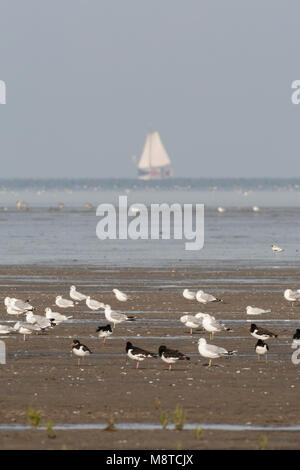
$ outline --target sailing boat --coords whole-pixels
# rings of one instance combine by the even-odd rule
[[[169,177],[173,176],[173,169],[170,167],[171,161],[162,143],[159,133],[156,131],[150,133],[147,135],[143,151],[140,159],[138,163],[138,178],[143,180],[158,179]]]

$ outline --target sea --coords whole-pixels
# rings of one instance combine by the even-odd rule
[[[300,267],[300,178],[280,179],[261,178],[253,179],[174,178],[166,180],[141,181],[134,179],[0,179],[0,228],[1,232],[0,265],[37,265],[60,266],[64,265],[158,267],[196,266],[210,268],[263,268]],[[202,250],[186,251],[184,239],[154,240],[149,239],[101,240],[96,235],[97,225],[100,219],[96,212],[97,207],[104,203],[118,207],[119,196],[127,196],[129,205],[142,203],[148,208],[153,204],[204,204],[204,244]],[[278,245],[285,251],[274,254],[271,248],[272,243]],[[26,203],[26,210],[17,207],[18,200]]]

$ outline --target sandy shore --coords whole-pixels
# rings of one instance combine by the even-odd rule
[[[119,325],[104,347],[96,335],[96,326],[106,324],[103,313],[94,314],[83,304],[69,310],[75,321],[60,325],[45,334],[33,335],[25,342],[20,334],[5,338],[8,355],[6,365],[0,365],[0,424],[28,424],[28,406],[41,411],[41,423],[102,423],[114,419],[116,423],[133,422],[160,423],[161,412],[166,412],[171,424],[176,406],[181,405],[186,413],[186,423],[220,423],[282,426],[300,424],[300,412],[298,404],[299,376],[298,367],[291,362],[291,336],[300,323],[300,306],[291,308],[284,299],[282,293],[287,286],[299,287],[300,279],[299,272],[293,269],[246,270],[193,268],[151,269],[67,267],[53,268],[40,266],[10,267],[1,266],[0,271],[2,298],[6,296],[28,298],[41,315],[47,306],[53,307],[55,296],[59,294],[67,296],[71,283],[92,297],[110,304],[113,309],[135,313],[137,322]],[[262,445],[270,449],[288,448],[297,449],[300,445],[300,432],[241,431],[237,432],[204,430],[197,437],[194,431],[161,430],[157,431],[56,431],[54,440],[48,437],[46,431],[0,431],[0,448],[5,449],[59,449],[65,446],[71,449],[254,449]],[[216,361],[214,368],[207,368],[207,361],[199,356],[197,348],[197,337],[209,335],[199,331],[191,335],[178,320],[183,312],[196,313],[200,311],[210,313],[226,322],[234,331],[217,334],[213,342],[226,348],[238,350],[237,356]],[[160,359],[145,360],[138,371],[125,354],[125,344],[128,337],[136,345],[155,351],[162,343],[190,355],[191,359],[177,364],[170,373]],[[247,328],[252,318],[280,336],[269,341],[270,353],[268,363],[258,361],[254,352],[255,339],[250,336]],[[188,302],[181,296],[184,287],[205,289],[219,295],[225,302],[201,306],[196,302]],[[77,338],[90,347],[94,354],[78,369],[77,360],[70,354],[72,338]],[[247,305],[271,308],[273,312],[257,317],[248,317],[244,311]],[[111,291],[115,286],[131,294],[133,299],[125,304],[117,302]],[[13,320],[1,306],[1,321]]]

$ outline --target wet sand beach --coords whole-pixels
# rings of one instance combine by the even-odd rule
[[[237,431],[226,430],[226,425],[287,427],[300,424],[300,414],[298,402],[299,380],[299,367],[291,362],[291,338],[300,321],[300,304],[292,308],[282,296],[286,287],[299,287],[300,277],[297,269],[235,269],[231,266],[209,269],[204,266],[162,268],[50,267],[37,266],[0,266],[0,279],[2,298],[6,296],[29,299],[38,314],[44,314],[45,307],[51,307],[53,311],[62,311],[54,306],[55,296],[60,294],[68,298],[70,284],[97,300],[111,305],[113,309],[135,315],[136,322],[119,324],[104,346],[96,334],[96,326],[107,324],[103,312],[93,313],[83,302],[64,312],[74,318],[44,333],[30,335],[25,342],[20,334],[14,334],[1,339],[5,341],[7,350],[7,365],[0,365],[0,426],[28,425],[28,409],[40,410],[40,426],[53,422],[55,438],[48,437],[47,430],[0,430],[0,448],[5,449],[183,449],[255,449],[261,447],[271,449],[298,449],[300,444],[300,431],[241,430]],[[207,367],[207,359],[200,357],[197,346],[197,339],[203,336],[209,341],[208,333],[198,330],[191,335],[178,318],[184,313],[208,312],[224,322],[234,331],[217,333],[211,343],[238,351],[236,356],[215,360],[211,368]],[[126,357],[125,346],[127,340],[140,347],[156,352],[161,344],[177,349],[190,356],[191,361],[179,361],[170,372],[160,358],[144,360],[137,371],[135,362]],[[55,429],[56,425],[105,424],[113,420],[115,424],[138,423],[159,425],[161,429],[104,431],[100,429],[82,430],[67,430]],[[278,334],[278,338],[267,340],[270,348],[267,364],[262,358],[259,362],[254,349],[256,342],[247,329],[252,321]],[[169,426],[173,424],[174,412],[178,404],[186,413],[185,427],[192,423],[199,425],[199,431],[163,429],[160,423],[161,414],[166,412]],[[194,290],[202,288],[222,298],[223,302],[201,305],[197,301],[186,301],[181,294],[185,287]],[[94,352],[91,356],[84,358],[80,367],[71,352],[72,338],[77,338]],[[259,316],[245,315],[246,305],[256,306],[273,311]],[[116,286],[133,298],[125,303],[118,302],[111,291]],[[8,315],[2,303],[0,323],[14,322],[15,318]],[[206,424],[224,424],[224,430],[204,429]]]

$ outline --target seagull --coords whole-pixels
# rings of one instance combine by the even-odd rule
[[[200,313],[195,314],[195,318],[197,319],[201,319],[201,321],[203,320],[205,316],[208,316],[212,318],[213,319],[215,319],[215,317],[214,317],[209,314],[207,314],[199,312]]]
[[[11,315],[15,315],[19,316],[20,314],[25,313],[25,311],[23,312],[19,311],[21,310],[16,310],[13,306],[9,305],[7,307],[6,306],[7,314]]]
[[[294,335],[293,334],[293,338],[292,347],[295,348],[299,346],[300,346],[300,329],[296,329],[296,331]]]
[[[136,369],[137,368],[139,368],[139,362],[145,360],[143,359],[151,357],[156,358],[157,354],[147,351],[137,347],[133,346],[131,342],[127,342],[126,347],[126,352],[129,358],[137,361]]]
[[[73,284],[70,288],[70,294],[69,294],[72,300],[80,302],[78,301],[86,300],[87,296],[77,291],[75,286]]]
[[[32,312],[28,312],[26,315],[26,321],[29,323],[34,325],[34,324],[38,325],[41,329],[45,329],[51,327],[56,326],[56,322],[55,324],[53,321],[46,317],[38,315],[33,314]]]
[[[10,333],[16,330],[12,327],[7,325],[0,325],[0,335],[5,335]]]
[[[269,313],[271,312],[270,308],[269,310],[265,310],[263,309],[250,306],[247,306],[246,309],[246,313],[249,315],[259,315],[265,313]]]
[[[105,344],[106,340],[106,336],[107,337],[113,334],[110,324],[109,324],[105,326],[99,326],[96,331],[97,333],[98,331],[98,337],[100,338],[104,338],[103,344]]]
[[[162,360],[167,363],[169,364],[169,370],[173,369],[172,368],[172,364],[176,363],[179,360],[190,360],[190,358],[177,350],[168,349],[165,345],[161,345],[159,348],[158,353]]]
[[[300,300],[300,290],[298,290],[294,291],[290,289],[286,289],[284,292],[284,298],[288,301],[292,303],[292,308],[294,305],[294,303]]]
[[[256,342],[255,350],[258,355],[258,360],[260,357],[260,355],[266,355],[265,361],[267,362],[267,354],[269,350],[267,343],[266,343],[260,339]]]
[[[105,308],[105,316],[108,321],[114,325],[113,328],[115,328],[116,324],[121,323],[125,321],[134,321],[137,319],[133,316],[129,316],[125,314],[119,313],[112,310],[110,305],[106,305]]]
[[[13,298],[7,297],[4,299],[4,303],[6,307],[11,307],[11,309],[16,311],[20,314],[24,313],[28,311],[32,311],[34,308],[30,305],[28,301],[22,301],[24,300]]]
[[[208,367],[211,367],[212,363],[212,359],[218,358],[226,356],[230,356],[234,355],[237,351],[228,351],[224,348],[220,347],[210,344],[207,343],[205,338],[200,338],[198,341],[198,350],[200,355],[206,358],[209,358],[209,363]]]
[[[266,340],[273,337],[276,338],[279,336],[263,328],[258,328],[255,324],[251,324],[251,325],[248,329],[253,337],[258,338],[256,339]]]
[[[21,311],[30,311],[34,310],[34,307],[31,305],[30,305],[29,301],[24,301],[21,299],[14,299],[15,298],[11,299],[11,301],[12,304],[15,309],[19,309]]]
[[[92,354],[92,351],[85,345],[80,343],[80,341],[76,339],[73,339],[72,346],[72,352],[76,355],[78,356],[78,367],[80,364],[80,358]]]
[[[126,302],[128,299],[128,295],[121,291],[117,289],[114,289],[112,290],[115,295],[116,299],[122,302]]]
[[[210,333],[210,338],[212,341],[215,332],[226,331],[232,331],[232,329],[228,328],[222,323],[218,322],[215,318],[209,315],[205,314],[202,323],[203,328]]]
[[[27,311],[31,311],[35,308],[34,307],[30,305],[29,301],[23,301],[22,299],[18,299],[12,298],[9,300],[11,301],[11,305],[16,309],[21,311],[22,312]]]
[[[57,312],[53,312],[50,307],[45,309],[46,316],[49,320],[53,320],[53,322],[57,325],[72,318],[72,316],[69,316],[63,315]]]
[[[67,308],[74,307],[74,302],[71,300],[62,298],[62,296],[57,296],[55,302],[55,303],[58,307],[63,309],[63,310]]]
[[[260,210],[259,206],[256,206],[256,205],[252,207],[252,210],[255,212],[259,212]]]
[[[285,251],[283,249],[278,246],[273,244],[272,246],[271,244],[271,247],[274,253],[279,252]]]
[[[223,207],[218,207],[218,209],[217,209],[219,213],[223,213],[227,210]]]
[[[96,300],[90,298],[90,296],[89,295],[86,299],[86,304],[91,310],[96,311],[100,310],[105,308],[105,304]]]
[[[198,327],[202,326],[202,319],[192,315],[184,315],[180,317],[180,321],[185,324],[185,326],[189,328],[190,330],[190,334],[192,334],[193,327],[194,328],[200,328]]]
[[[188,300],[194,300],[196,297],[196,293],[192,291],[191,291],[188,289],[184,289],[183,293],[183,297]]]
[[[210,294],[206,293],[202,290],[198,290],[196,294],[196,298],[198,302],[206,304],[206,303],[213,302],[219,302],[223,300],[217,298]]]
[[[14,329],[19,333],[23,335],[24,342],[26,339],[26,335],[33,334],[31,333],[35,331],[39,331],[43,330],[37,325],[33,325],[25,322],[18,322],[14,325]]]

